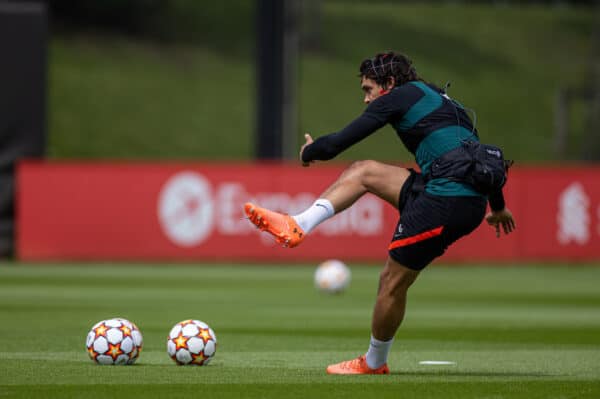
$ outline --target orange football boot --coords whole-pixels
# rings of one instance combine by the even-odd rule
[[[326,372],[329,374],[389,374],[390,372],[387,363],[376,369],[371,369],[367,364],[365,354],[355,359],[334,364],[327,367]]]
[[[251,203],[246,203],[244,206],[245,213],[251,222],[258,228],[269,233],[275,237],[276,241],[286,247],[293,248],[300,244],[303,240],[306,234],[304,232],[291,216],[259,207]]]

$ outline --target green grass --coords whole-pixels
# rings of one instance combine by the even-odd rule
[[[343,295],[329,296],[316,292],[312,285],[313,266],[172,265],[115,264],[47,265],[6,264],[0,267],[0,397],[63,397],[71,398],[140,397],[152,398],[204,396],[218,398],[394,397],[419,398],[598,398],[600,393],[600,268],[563,266],[465,267],[432,266],[424,272],[411,290],[407,315],[390,355],[391,376],[328,376],[323,371],[327,364],[353,357],[367,350],[370,318],[379,268],[353,265],[351,286]],[[137,323],[144,336],[144,349],[136,365],[126,367],[96,366],[88,359],[84,346],[86,333],[95,322],[120,315]],[[219,345],[214,361],[207,367],[177,367],[166,355],[166,336],[173,323],[193,317],[208,322],[218,335]],[[457,363],[449,366],[420,366],[420,360],[449,360]]]
[[[358,63],[378,51],[393,49],[405,52],[414,60],[418,70],[425,79],[441,84],[451,80],[450,94],[477,111],[478,127],[484,140],[503,146],[510,157],[521,161],[546,161],[555,158],[552,150],[555,94],[560,87],[583,87],[585,80],[593,18],[591,9],[584,7],[498,5],[377,3],[325,1],[323,8],[321,50],[301,54],[298,71],[298,141],[306,130],[316,136],[338,130],[364,110],[356,76]],[[173,31],[170,37],[188,40],[169,42],[156,42],[97,35],[55,35],[50,43],[49,78],[49,155],[54,158],[232,159],[251,159],[254,153],[256,87],[253,56],[254,28],[252,22],[252,11],[248,6],[214,10],[178,1],[174,14],[164,15],[160,26]],[[394,136],[392,128],[386,128],[339,157],[344,160],[367,158],[407,161],[413,159]],[[571,141],[583,143],[584,115],[580,104],[575,104]],[[569,145],[569,156],[575,157],[581,152],[581,144]],[[215,27],[215,21],[222,21],[225,12],[233,23]]]

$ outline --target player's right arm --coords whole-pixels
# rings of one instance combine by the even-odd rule
[[[300,155],[302,164],[306,166],[310,163],[316,160],[330,160],[351,146],[365,138],[386,124],[366,113],[363,113],[343,129],[337,132],[322,136],[313,141],[309,134],[305,134],[306,143],[302,146]]]
[[[305,167],[309,166],[311,161],[309,162],[305,162],[302,157],[302,155],[306,147],[312,144],[314,141],[312,137],[309,133],[305,133],[304,137],[306,141],[302,146],[300,150],[299,156],[302,163],[302,166],[306,166]]]
[[[301,148],[300,157],[303,165],[307,165],[316,160],[330,160],[351,146],[372,134],[390,121],[401,117],[425,94],[415,86],[410,84],[406,84],[402,86],[394,88],[390,93],[380,96],[368,105],[365,112],[340,131],[320,137],[312,142],[312,137]]]

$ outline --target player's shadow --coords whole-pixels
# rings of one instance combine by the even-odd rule
[[[417,376],[453,376],[462,377],[466,376],[479,377],[556,377],[562,375],[556,374],[545,373],[539,372],[513,372],[473,371],[454,371],[450,370],[428,371],[400,371],[391,372],[392,375]]]

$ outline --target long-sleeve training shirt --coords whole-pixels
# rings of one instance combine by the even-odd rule
[[[428,173],[432,161],[443,154],[460,146],[463,140],[480,140],[470,118],[462,106],[451,99],[439,89],[434,86],[421,81],[412,81],[400,86],[395,87],[388,93],[379,97],[370,103],[361,115],[340,131],[320,137],[304,149],[301,157],[304,162],[331,159],[349,147],[367,137],[385,125],[390,124],[406,148],[415,156],[415,160],[424,175]],[[440,178],[428,180],[425,189],[430,194],[444,196],[478,196],[482,195],[465,183]]]

